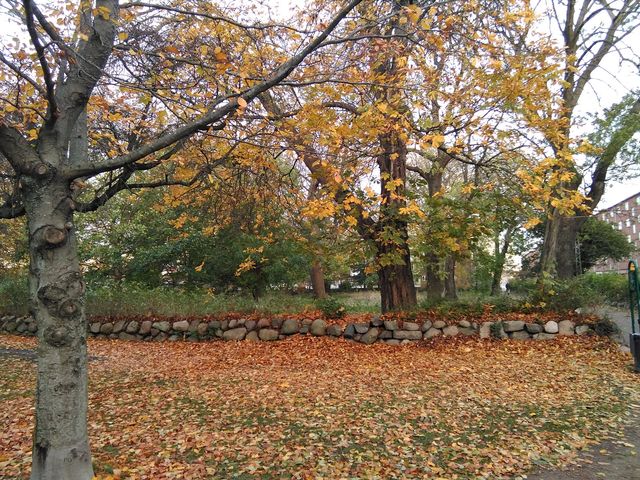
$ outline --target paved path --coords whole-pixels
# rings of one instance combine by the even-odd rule
[[[620,333],[615,337],[614,337],[617,342],[628,347],[629,345],[629,337],[631,330],[630,309],[617,308],[609,306],[604,306],[593,309],[588,313],[593,313],[601,317],[607,317],[615,323],[620,328]]]
[[[584,463],[580,466],[563,471],[553,470],[544,470],[527,476],[527,480],[640,480],[640,406],[636,406],[632,411],[632,415],[625,430],[623,438],[618,441],[608,441],[594,446],[581,453],[580,458]]]

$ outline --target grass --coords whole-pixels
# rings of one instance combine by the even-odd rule
[[[104,359],[90,364],[90,434],[96,472],[101,479],[110,474],[123,479],[155,478],[240,479],[328,478],[391,479],[438,478],[517,478],[538,464],[561,466],[571,462],[581,447],[618,433],[628,405],[640,399],[640,379],[628,371],[629,358],[619,353],[616,346],[603,339],[568,338],[552,342],[500,342],[460,339],[399,348],[382,345],[368,346],[324,338],[294,336],[285,341],[272,343],[226,342],[160,344],[89,340],[89,352]],[[31,405],[35,379],[35,365],[19,358],[0,358],[0,390],[11,394],[0,397],[0,420],[5,427],[0,434],[0,469],[7,478],[20,479],[28,473],[33,419]],[[0,347],[33,348],[33,339],[2,336]]]

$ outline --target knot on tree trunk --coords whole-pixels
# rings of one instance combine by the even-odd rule
[[[33,235],[33,239],[41,249],[47,249],[56,248],[64,244],[67,238],[67,230],[63,228],[59,228],[52,225],[46,225],[37,230]]]
[[[72,337],[71,332],[66,326],[62,325],[58,325],[56,326],[51,326],[45,329],[43,337],[46,342],[50,345],[56,347],[61,347],[65,346],[70,345],[72,341]]]
[[[74,318],[81,314],[82,308],[81,299],[85,290],[85,285],[78,271],[61,275],[56,282],[40,287],[37,293],[38,297],[51,315],[61,318]]]

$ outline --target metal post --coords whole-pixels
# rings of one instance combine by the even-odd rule
[[[632,332],[630,335],[630,346],[635,362],[635,370],[640,373],[640,333],[637,332],[636,327],[636,322],[637,320],[640,328],[640,283],[638,275],[638,267],[636,261],[630,260],[628,264],[629,296],[629,301],[631,317],[631,324]]]

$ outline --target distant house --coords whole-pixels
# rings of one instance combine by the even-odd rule
[[[630,197],[606,209],[599,212],[595,215],[598,219],[609,223],[626,236],[629,241],[635,244],[636,248],[636,257],[640,251],[640,191]],[[610,259],[600,263],[593,267],[593,271],[601,273],[608,272],[626,273],[627,269],[628,260],[615,261]]]

